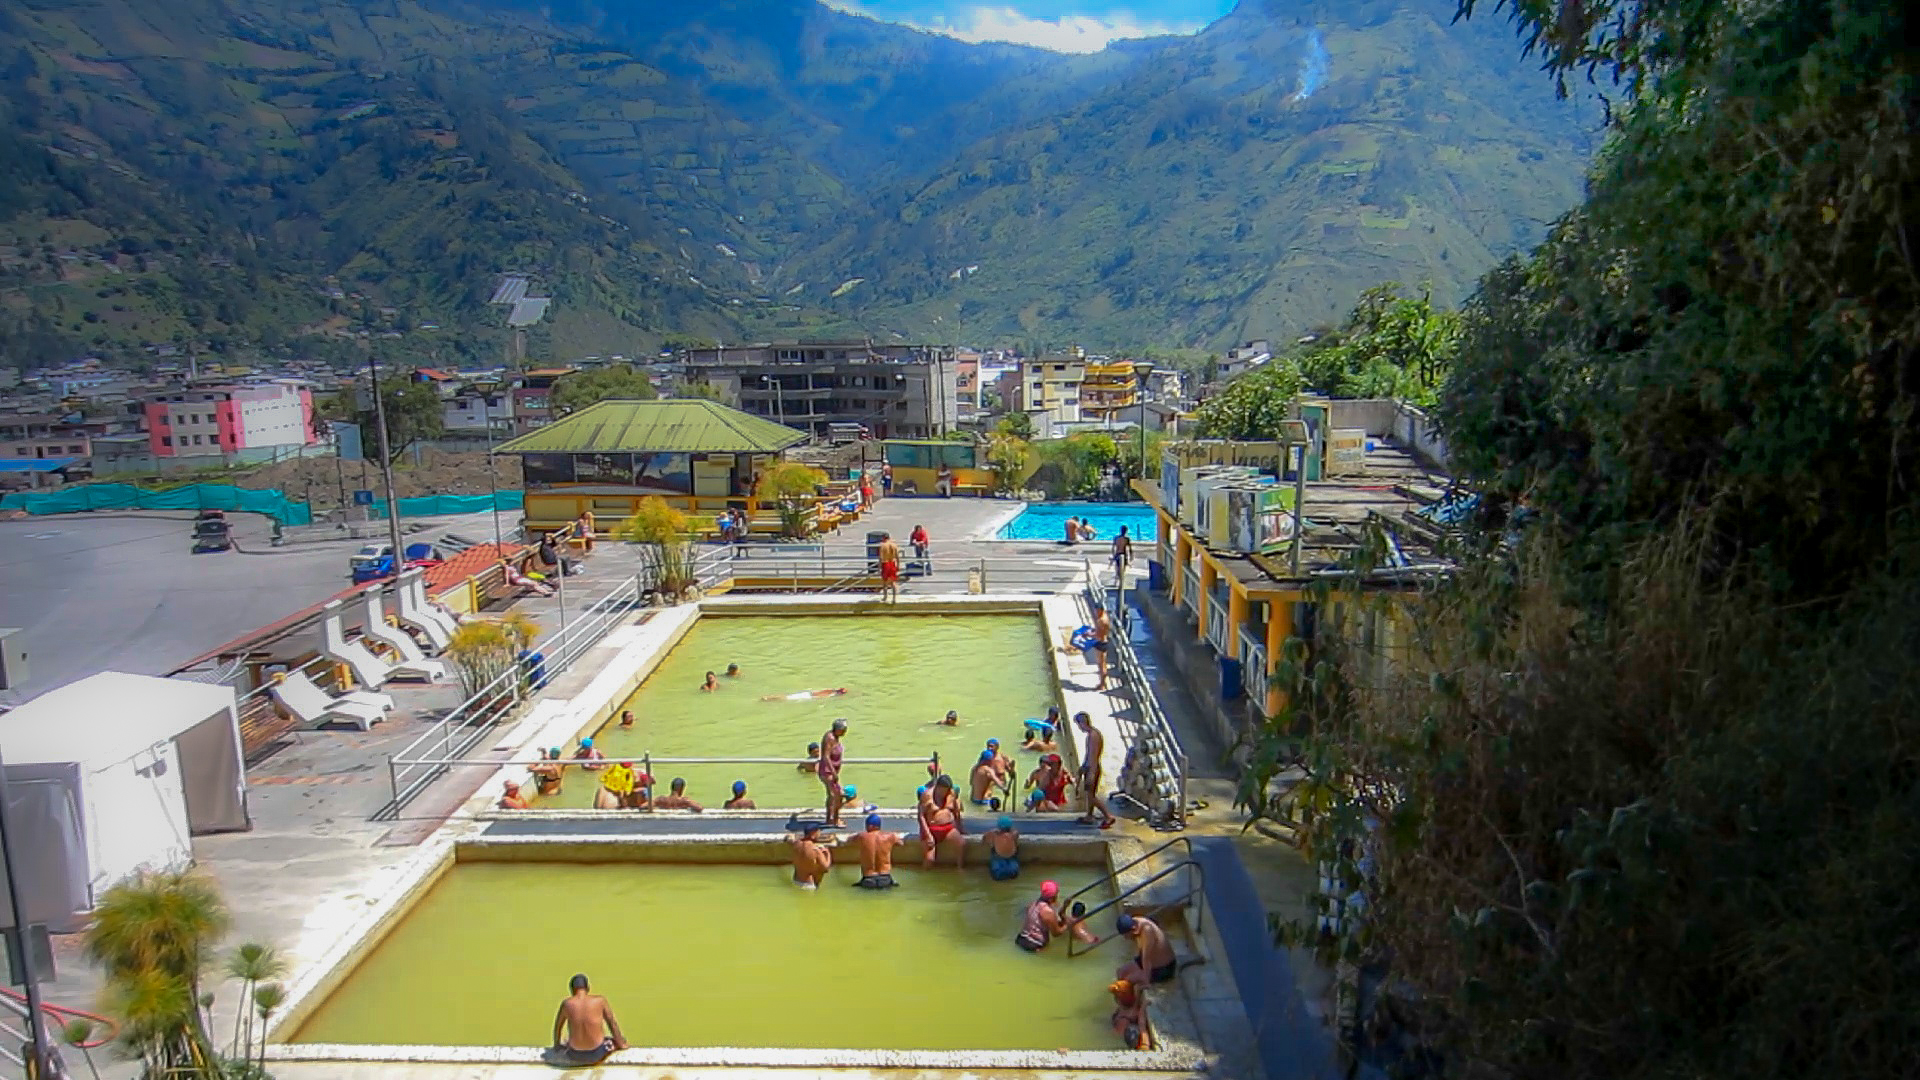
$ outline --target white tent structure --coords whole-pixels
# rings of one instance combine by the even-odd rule
[[[180,867],[192,861],[192,835],[249,829],[245,768],[232,687],[107,671],[46,693],[0,716],[0,757],[4,762],[13,835],[7,838],[29,922],[46,922],[53,931],[77,929],[104,890],[137,870]]]

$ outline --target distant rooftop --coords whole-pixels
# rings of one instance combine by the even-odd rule
[[[535,324],[544,316],[551,301],[549,297],[522,297],[515,302],[506,322],[509,327],[523,327]]]

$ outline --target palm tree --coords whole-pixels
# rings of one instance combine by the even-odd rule
[[[286,973],[287,963],[272,946],[258,943],[246,943],[239,946],[228,955],[226,969],[229,978],[237,979],[243,982],[241,1003],[236,1012],[234,1039],[230,1045],[229,1057],[250,1057],[252,1042],[252,1012],[250,1003],[253,999],[256,986],[268,980],[280,978]],[[242,1041],[242,1025],[245,1021],[245,1042]]]
[[[85,1018],[76,1018],[66,1023],[61,1032],[61,1039],[70,1046],[80,1049],[95,1080],[100,1080],[97,1068],[91,1060],[90,1047],[94,1033],[94,1024]]]
[[[194,870],[140,873],[108,889],[99,901],[84,940],[86,955],[105,971],[105,1000],[122,1021],[120,1038],[158,1074],[182,1068],[219,1076],[219,1063],[211,1050],[200,1008],[200,978],[215,943],[228,927],[229,914],[212,881]]]
[[[264,1073],[267,1025],[272,1015],[287,1001],[287,995],[283,986],[275,981],[258,986],[253,993],[252,1000],[261,1021],[259,1059],[259,1068]]]

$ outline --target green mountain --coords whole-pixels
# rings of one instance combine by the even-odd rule
[[[1595,110],[1554,100],[1544,82],[1518,62],[1512,32],[1493,18],[1449,26],[1452,5],[1373,0],[1303,3],[1247,3],[1196,37],[1170,42],[1088,101],[1034,123],[975,143],[933,177],[896,184],[876,197],[873,212],[791,263],[772,283],[822,303],[851,327],[973,340],[1221,345],[1235,339],[1296,336],[1346,310],[1362,289],[1385,280],[1433,284],[1437,301],[1453,304],[1495,258],[1538,241],[1549,221],[1578,200]],[[854,277],[866,279],[836,299],[822,296]]]
[[[1513,41],[1493,25],[1450,29],[1406,1],[1240,11],[1197,38],[1138,42],[1082,58],[1011,46],[978,46],[834,11],[810,0],[721,0],[701,5],[512,0],[187,0],[152,6],[121,0],[0,0],[0,360],[34,364],[82,351],[131,355],[156,342],[357,355],[362,335],[399,354],[452,362],[495,359],[515,343],[536,358],[642,351],[667,339],[863,331],[944,338],[1190,343],[1287,330],[1334,316],[1361,288],[1386,277],[1433,278],[1443,298],[1574,200],[1584,147],[1574,118],[1512,64]],[[525,273],[556,302],[519,343],[487,296],[507,272]],[[1325,79],[1299,94],[1317,43],[1325,47]]]

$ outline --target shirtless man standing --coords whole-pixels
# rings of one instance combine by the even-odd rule
[[[898,585],[900,573],[901,552],[898,544],[889,533],[883,533],[877,551],[881,581],[881,598],[897,603],[899,592]]]
[[[1101,758],[1104,748],[1104,735],[1092,726],[1089,712],[1082,711],[1075,714],[1074,723],[1085,737],[1085,750],[1082,757],[1077,782],[1088,801],[1088,813],[1077,820],[1082,824],[1095,824],[1095,811],[1100,814],[1099,828],[1109,828],[1116,819],[1098,792],[1101,779]]]
[[[970,773],[970,800],[974,806],[989,806],[989,794],[998,783],[1000,778],[994,766],[994,750],[988,749],[982,751],[976,764]]]
[[[816,889],[832,866],[833,858],[830,844],[819,842],[818,835],[822,826],[815,822],[806,822],[801,825],[801,834],[787,839],[793,848],[793,882],[802,889]]]
[[[591,993],[587,975],[577,974],[570,980],[570,994],[559,1006],[553,1030],[553,1052],[568,1066],[588,1066],[598,1064],[612,1053],[628,1047],[611,1007],[604,997]]]
[[[1136,949],[1136,957],[1117,970],[1117,977],[1142,985],[1172,981],[1176,974],[1177,968],[1175,955],[1164,931],[1150,918],[1123,914],[1117,919],[1116,928],[1120,935],[1132,938]]]
[[[826,790],[826,824],[840,826],[840,810],[844,802],[844,794],[840,779],[843,756],[842,739],[848,727],[847,721],[843,718],[834,721],[829,731],[823,735],[816,773]]]
[[[862,876],[855,886],[870,889],[888,889],[897,885],[891,875],[891,862],[894,848],[902,844],[904,839],[900,834],[883,830],[883,820],[878,813],[866,816],[864,831],[853,838],[860,850]]]

